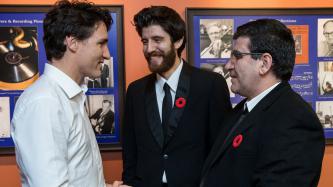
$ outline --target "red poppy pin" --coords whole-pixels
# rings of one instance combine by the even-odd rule
[[[181,97],[179,97],[178,99],[177,97],[175,104],[177,108],[183,108],[186,104],[186,102],[185,98]]]
[[[243,136],[240,134],[236,136],[233,141],[233,147],[236,148],[240,145],[243,140]]]

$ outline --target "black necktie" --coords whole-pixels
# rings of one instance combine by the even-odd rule
[[[163,99],[162,110],[162,124],[164,137],[166,137],[167,133],[168,125],[168,120],[170,113],[172,109],[172,97],[170,92],[170,88],[168,84],[166,82],[163,87],[165,95]]]

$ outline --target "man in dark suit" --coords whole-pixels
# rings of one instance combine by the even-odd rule
[[[96,123],[92,123],[94,131],[97,134],[113,134],[114,132],[114,113],[112,110],[112,105],[111,101],[107,100],[103,100],[102,104],[102,108],[98,109],[89,119],[94,119]]]
[[[143,49],[151,74],[130,84],[127,91],[123,130],[123,180],[125,184],[137,187],[177,187],[181,186],[192,187],[199,187],[200,175],[203,163],[207,156],[223,118],[227,115],[231,108],[228,89],[225,80],[216,73],[200,70],[189,65],[180,57],[185,45],[185,23],[175,11],[167,7],[161,6],[145,8],[135,15],[134,22],[137,31],[141,38]]]
[[[201,183],[200,187],[213,187],[217,186],[236,187],[262,186],[269,187],[312,187],[318,184],[325,145],[322,126],[310,105],[291,89],[288,81],[291,77],[295,60],[295,46],[291,31],[279,21],[270,19],[263,19],[247,23],[239,27],[233,37],[234,43],[231,58],[226,67],[230,73],[232,83],[231,90],[247,98],[236,106],[231,116],[225,123],[203,167]]]
[[[101,78],[100,76],[101,82],[101,86],[102,88],[106,88],[108,87],[109,71],[109,66],[104,62],[103,64],[102,62],[101,71]]]

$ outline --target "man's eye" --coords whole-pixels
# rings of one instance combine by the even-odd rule
[[[237,51],[233,51],[232,53],[232,57],[233,56],[237,59],[238,59],[242,58],[242,54],[241,53]]]

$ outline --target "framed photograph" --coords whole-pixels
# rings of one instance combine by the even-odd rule
[[[14,152],[14,144],[10,134],[10,121],[13,116],[16,101],[24,90],[38,79],[43,74],[45,65],[47,62],[45,51],[43,44],[43,18],[51,6],[9,5],[0,5],[0,122],[0,154],[10,154]],[[87,112],[101,150],[120,150],[120,126],[123,113],[125,83],[124,78],[123,9],[122,5],[101,6],[109,10],[113,20],[109,33],[109,40],[108,45],[111,57],[110,60],[105,60],[101,68],[102,76],[96,79],[92,79],[87,76],[84,80],[88,87],[86,105]]]
[[[244,97],[230,92],[230,77],[224,67],[229,59],[232,48],[232,41],[233,35],[238,26],[257,19],[268,18],[279,20],[290,28],[293,34],[295,42],[296,60],[293,75],[290,81],[292,88],[304,98],[312,107],[317,114],[323,126],[327,143],[333,144],[333,103],[333,9],[329,8],[295,9],[242,9],[196,8],[186,8],[187,38],[187,59],[189,63],[206,70],[220,73],[226,80],[229,87],[232,105],[234,105],[241,101]]]

